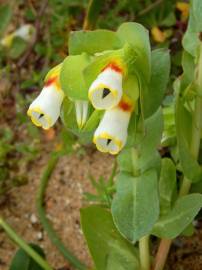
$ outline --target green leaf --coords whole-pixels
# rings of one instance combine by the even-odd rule
[[[139,261],[138,263],[136,248],[123,238],[119,233],[114,225],[110,211],[99,206],[94,206],[96,205],[81,209],[81,223],[82,227],[89,249],[94,261],[97,270],[110,270],[114,269],[121,270],[139,270]]]
[[[151,115],[158,109],[161,104],[162,100],[164,96],[169,77],[170,69],[170,58],[169,53],[167,50],[163,49],[158,49],[153,51],[152,50],[151,59],[151,79],[148,88],[143,86],[141,90],[141,98],[142,98],[141,102],[143,109],[143,114],[145,118],[149,117]]]
[[[149,233],[157,220],[159,215],[159,206],[157,180],[157,173],[153,170],[149,170],[137,177],[134,177],[129,174],[125,173],[120,173],[117,177],[117,192],[113,200],[112,205],[112,213],[115,224],[118,229],[121,233],[125,237],[130,241],[134,243],[142,237]]]
[[[73,56],[68,56],[64,61],[61,69],[60,80],[62,88],[65,93],[68,97],[69,98],[75,100],[88,100],[88,88],[87,88],[84,80],[83,73],[84,68],[88,65],[90,61],[90,57],[87,54],[83,53],[84,54]]]
[[[193,56],[188,53],[189,52],[184,51],[182,57],[182,62],[183,72],[181,80],[181,92],[183,92],[188,86],[188,85],[194,81],[195,71],[195,65]]]
[[[201,17],[202,9],[202,1],[200,0],[192,0],[191,3],[190,16],[187,30],[183,38],[182,43],[185,50],[193,56],[196,56],[197,52],[197,49],[200,43],[199,35],[202,30],[202,15]]]
[[[163,120],[162,111],[160,108],[156,113],[152,115],[152,116],[145,120],[145,125],[143,131],[140,127],[136,132],[137,133],[131,135],[134,139],[129,146],[134,145],[139,154],[136,165],[141,172],[142,173],[151,168],[156,168],[158,172],[160,168],[160,158],[159,154],[156,149],[160,142],[163,129]],[[131,155],[132,148],[127,146],[118,156],[118,163],[121,171],[125,171],[131,173],[133,172],[132,158]]]
[[[72,32],[70,33],[69,44],[69,54],[71,55],[75,55],[80,54],[84,52],[89,54],[93,54],[101,52],[108,50],[112,50],[121,48],[121,42],[117,36],[115,32],[107,30],[96,30],[92,31],[78,31]]]
[[[19,249],[14,256],[14,257],[11,263],[9,270],[43,270],[43,268],[36,263],[23,249]],[[45,255],[42,249],[38,246],[34,244],[29,244],[36,252],[44,258],[45,258]]]
[[[6,29],[6,28],[8,25],[11,19],[12,15],[12,10],[10,5],[8,4],[4,5],[3,4],[0,8],[0,16],[1,20],[0,25],[0,35],[1,37],[3,33]]]
[[[152,234],[161,238],[166,238],[171,239],[176,237],[181,233],[182,233],[187,226],[192,222],[194,218],[202,207],[202,195],[200,194],[189,194],[178,199],[175,204],[172,210],[165,216],[159,219],[159,220],[155,225]]]
[[[182,231],[181,235],[184,236],[190,237],[191,236],[194,234],[194,230],[195,230],[194,226],[192,223],[190,224]]]
[[[134,103],[137,102],[138,99],[140,94],[139,91],[140,93],[139,89],[139,85],[138,80],[136,76],[132,74],[128,75],[123,81],[123,90],[126,95],[133,100]]]
[[[135,67],[144,78],[144,80],[149,81],[150,77],[151,67],[151,52],[149,38],[148,31],[141,25],[137,23],[131,22],[126,22],[128,23],[124,23],[118,28],[117,33],[117,35],[121,40],[124,45],[126,43],[132,46],[136,54],[135,65]]]
[[[171,160],[172,159],[165,158],[163,159],[162,160],[161,171],[159,183],[159,187],[160,205],[160,211],[161,215],[164,215],[170,210],[174,193],[176,189],[176,170],[175,166]]]
[[[20,57],[26,49],[28,44],[27,43],[26,41],[19,37],[14,37],[11,48],[8,49],[9,58],[10,56],[12,59],[16,59]]]
[[[191,131],[190,126],[192,126],[192,121],[191,114],[186,110],[180,97],[178,97],[176,105],[176,125],[177,137],[179,154],[179,158],[183,173],[190,181],[195,182],[200,181],[202,177],[202,169],[198,162],[193,157],[190,152],[190,136],[191,138],[190,131]]]

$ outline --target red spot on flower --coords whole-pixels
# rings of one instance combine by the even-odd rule
[[[128,112],[132,111],[133,107],[132,104],[129,103],[123,100],[122,99],[118,105],[118,107],[122,109],[122,110],[127,112],[128,110]]]
[[[106,66],[104,67],[102,71],[103,71],[109,68],[115,71],[115,72],[122,73],[123,73],[123,69],[116,64],[112,62],[113,63],[110,63]]]
[[[57,78],[56,75],[55,77],[49,78],[45,83],[45,87],[47,87],[56,82]]]

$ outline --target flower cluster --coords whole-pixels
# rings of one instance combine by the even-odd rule
[[[111,154],[116,154],[125,146],[127,139],[127,133],[129,121],[134,107],[133,103],[123,92],[122,82],[123,80],[123,69],[114,63],[109,63],[100,73],[91,85],[88,93],[89,99],[93,106],[97,110],[105,110],[103,118],[95,131],[93,141],[100,152],[107,152]],[[53,126],[59,117],[62,103],[65,95],[60,84],[60,75],[61,65],[59,65],[50,72],[46,77],[44,87],[39,95],[30,106],[28,110],[28,114],[35,125],[43,128],[44,129],[48,129]],[[88,102],[77,100],[75,103],[75,109],[78,126],[82,128],[87,120],[88,110]]]
[[[147,40],[147,34],[144,29],[137,24],[133,23],[125,23],[115,32],[103,30],[89,31],[78,31],[71,33],[69,43],[69,55],[62,63],[51,70],[46,77],[44,87],[39,95],[29,107],[28,114],[35,125],[40,126],[44,129],[52,127],[60,116],[60,111],[62,111],[62,119],[66,127],[78,136],[84,135],[93,141],[99,151],[112,154],[118,154],[126,144],[128,136],[128,128],[130,119],[140,95],[140,88],[139,78],[144,77],[146,85],[150,74],[150,60],[149,45],[144,47],[143,45]],[[103,42],[97,43],[98,38],[110,41],[110,44]],[[137,39],[130,38],[136,35]],[[125,36],[125,30],[127,33],[127,39]]]

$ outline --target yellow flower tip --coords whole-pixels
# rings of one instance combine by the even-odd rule
[[[151,31],[152,37],[154,40],[155,41],[159,43],[163,43],[166,39],[166,36],[164,32],[162,31],[157,27],[152,27]]]
[[[55,146],[55,151],[59,152],[60,151],[62,150],[63,146],[63,144],[61,143],[57,143]]]
[[[189,3],[181,2],[177,2],[176,5],[176,9],[178,9],[181,13],[182,19],[186,20],[188,18],[189,14],[190,5]]]
[[[118,154],[121,150],[123,146],[123,143],[118,139],[112,136],[106,132],[104,132],[99,135],[95,135],[93,139],[93,142],[96,146],[99,151],[105,153],[109,153],[113,155],[114,155]]]
[[[14,37],[14,35],[12,34],[7,35],[6,37],[1,40],[1,43],[4,47],[9,48],[11,47]]]
[[[32,123],[38,127],[42,127],[44,130],[48,130],[52,125],[52,121],[50,117],[51,116],[46,115],[40,108],[37,107],[33,108],[29,108],[28,112],[27,110],[27,114],[31,119]]]

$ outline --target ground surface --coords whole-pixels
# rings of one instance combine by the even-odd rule
[[[86,246],[82,234],[80,227],[79,214],[79,210],[85,202],[83,200],[83,192],[93,190],[88,179],[89,174],[96,176],[109,174],[113,163],[112,158],[108,156],[104,156],[96,151],[89,151],[85,157],[75,155],[62,158],[58,164],[53,175],[47,192],[46,201],[48,216],[61,238],[80,259],[89,265],[91,264]],[[33,163],[29,173],[29,182],[27,185],[12,189],[9,194],[8,200],[5,205],[1,207],[0,211],[12,227],[29,242],[35,242],[45,249],[48,261],[57,269],[68,265],[62,257],[53,246],[39,223],[35,207],[35,197],[41,172],[48,159],[47,154]],[[10,241],[2,231],[0,231],[0,270],[8,270],[9,262],[13,255],[16,248],[14,244]]]
[[[68,245],[81,260],[90,265],[91,261],[81,232],[79,218],[79,210],[85,203],[83,200],[83,192],[92,191],[92,188],[88,179],[89,174],[96,176],[109,174],[113,163],[112,157],[104,155],[94,150],[88,150],[86,156],[81,156],[75,155],[61,158],[54,172],[47,192],[46,201],[48,216],[64,243]],[[35,196],[38,185],[41,172],[48,159],[48,154],[45,154],[32,164],[29,174],[29,182],[27,185],[12,189],[9,194],[6,204],[0,208],[2,214],[13,228],[29,242],[35,242],[42,246],[46,252],[48,261],[57,269],[72,269],[54,247],[43,230],[38,220],[35,205]],[[185,237],[177,240],[173,246],[169,259],[167,270],[202,270],[202,223],[199,222],[194,236],[190,239]],[[13,255],[16,248],[14,244],[10,241],[2,231],[0,231],[0,270],[7,270],[9,266],[9,262]]]

